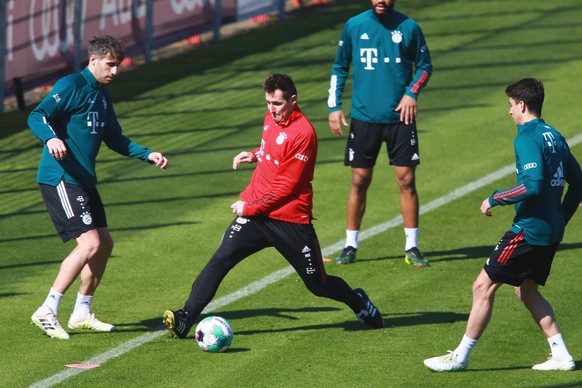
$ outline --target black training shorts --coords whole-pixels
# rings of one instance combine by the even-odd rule
[[[386,142],[389,161],[390,165],[406,167],[412,167],[420,164],[419,151],[419,146],[416,127],[416,123],[408,124],[401,123],[387,124],[372,124],[353,119],[352,118],[345,153],[344,164],[353,168],[370,168],[375,165],[382,143]]]
[[[523,231],[517,234],[508,230],[501,239],[491,254],[484,266],[484,269],[492,281],[496,282],[509,284],[517,287],[521,285],[526,279],[530,279],[540,285],[544,286],[550,273],[552,263],[559,244],[559,242],[549,246],[540,246],[528,244],[523,235]]]
[[[40,191],[53,223],[63,242],[76,238],[87,231],[108,226],[103,203],[96,188],[86,190],[78,186],[61,181],[57,186],[53,186],[44,184],[39,184]]]

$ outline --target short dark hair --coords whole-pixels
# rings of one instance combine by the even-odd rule
[[[263,87],[265,92],[269,93],[273,93],[277,90],[282,90],[284,98],[288,101],[293,95],[297,96],[297,90],[294,82],[291,77],[285,74],[275,73],[268,77],[264,82]]]
[[[100,36],[95,36],[89,39],[88,43],[88,50],[89,56],[96,55],[100,59],[106,57],[109,53],[115,59],[120,62],[125,58],[125,48],[123,42],[109,35],[104,35]]]
[[[523,101],[529,111],[539,117],[541,117],[542,109],[545,95],[543,83],[537,79],[531,78],[524,78],[506,87],[505,92],[507,96],[518,102]]]

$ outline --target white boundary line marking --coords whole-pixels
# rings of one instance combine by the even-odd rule
[[[454,190],[448,194],[421,206],[419,212],[423,214],[436,209],[496,181],[510,174],[515,171],[515,165],[511,164],[468,184]],[[237,300],[255,293],[295,272],[291,266],[287,266],[228,295],[215,299],[204,309],[203,313],[208,313],[227,305]],[[83,364],[102,364],[112,359],[119,357],[132,350],[166,334],[161,326],[150,332],[141,335],[82,363]],[[50,387],[86,371],[89,369],[67,369],[30,386],[36,388]],[[387,230],[402,224],[402,217],[398,216],[388,221],[360,232],[359,239],[361,241],[377,235]],[[325,257],[344,248],[344,239],[322,249],[322,254]],[[569,147],[573,147],[582,141],[582,133],[568,140]]]

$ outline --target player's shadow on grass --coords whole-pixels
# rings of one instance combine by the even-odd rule
[[[405,313],[407,312],[392,314],[384,317],[385,328],[396,327],[404,327],[431,324],[440,324],[445,323],[466,322],[470,314],[466,313],[447,312],[430,311],[426,312],[415,312]]]
[[[491,371],[495,372],[502,371],[527,370],[531,370],[532,366],[531,365],[523,366],[511,366],[495,368],[478,368],[472,369],[470,364],[468,369],[464,370],[462,374],[473,372],[478,372],[476,373]],[[582,387],[582,378],[579,381],[561,384],[541,385],[538,387],[543,388],[559,388],[578,387]],[[574,370],[582,370],[581,364],[582,360],[575,360],[576,366]]]
[[[146,333],[165,329],[162,323],[162,316],[161,313],[159,317],[153,318],[148,319],[137,322],[122,322],[108,321],[116,327],[116,330],[110,334],[120,333]],[[95,331],[73,330],[68,333],[73,336],[82,335],[108,334],[110,333],[102,333]]]
[[[430,262],[437,262],[472,259],[484,259],[488,257],[494,246],[486,246],[466,247],[442,251],[423,251],[423,256]],[[370,261],[403,260],[405,254],[400,254],[395,256],[386,256],[371,258],[360,257],[352,264],[364,264]]]
[[[296,321],[302,319],[295,314],[312,313],[323,313],[343,310],[339,307],[304,307],[300,308],[274,308],[256,309],[240,310],[220,312],[218,315],[230,321],[232,321],[263,316],[281,318],[285,320]],[[199,320],[203,319],[205,316],[214,315],[216,314],[205,314],[200,316]]]
[[[577,388],[582,387],[582,379],[579,379],[578,381],[560,384],[547,384],[536,386],[542,388]],[[531,369],[531,367],[518,367],[514,368],[509,368],[489,369],[485,369],[475,370],[475,372],[488,371],[490,370],[493,371],[508,369],[514,370],[521,369]],[[575,362],[577,366],[575,370],[580,370],[579,364],[580,360]],[[462,373],[464,373],[471,371],[468,369]],[[563,373],[562,371],[557,373]]]
[[[0,298],[18,297],[19,296],[29,295],[29,293],[21,293],[11,292],[7,292],[5,293],[0,293]]]
[[[420,324],[449,323],[467,320],[469,314],[460,314],[452,312],[414,312],[408,313],[392,314],[384,319],[385,328],[422,325]],[[308,308],[288,309],[279,309],[275,308],[263,309],[238,310],[234,311],[215,313],[228,320],[232,323],[242,319],[264,316],[274,317],[294,321],[301,319],[293,314],[298,313],[322,313],[334,311],[340,311],[345,309],[338,307],[306,307]],[[265,333],[270,333],[341,328],[347,331],[352,331],[369,330],[368,326],[358,321],[350,311],[345,311],[354,318],[343,322],[324,324],[307,325],[291,327],[278,323],[277,328],[269,327],[262,329],[241,331],[237,330],[237,335],[249,335]],[[201,319],[207,315],[202,315]]]
[[[478,259],[486,260],[494,249],[495,245],[488,245],[484,246],[464,247],[449,250],[431,251],[423,251],[424,256],[430,263],[444,263],[444,262],[461,260]],[[364,264],[370,261],[401,260],[403,259],[403,255],[398,255],[396,256],[385,256],[373,258],[360,258],[350,265],[359,264]],[[561,251],[581,249],[582,247],[582,242],[578,242],[576,243],[562,243],[559,247],[556,256],[559,257]]]
[[[199,224],[199,222],[189,221],[182,221],[178,222],[169,223],[153,224],[148,224],[150,225],[143,224],[136,226],[121,227],[115,228],[110,228],[110,231],[117,232],[128,232],[149,230],[180,226]],[[37,235],[14,237],[6,239],[0,239],[0,243],[4,242],[25,241],[29,240],[48,239],[53,239],[57,240],[58,236],[53,233],[42,235]],[[35,265],[40,263],[28,263],[23,265],[25,266]],[[43,262],[39,264],[48,264],[55,263],[53,262]],[[4,267],[0,266],[0,270]],[[14,265],[17,266],[22,266],[22,265]]]
[[[307,308],[289,309],[280,309],[276,308],[262,309],[240,310],[225,312],[220,311],[212,314],[202,314],[198,317],[197,322],[210,315],[218,315],[230,321],[234,321],[244,319],[265,316],[281,318],[285,320],[291,320],[295,321],[301,319],[293,314],[300,313],[317,313],[343,310],[338,307],[305,307]],[[162,316],[161,312],[159,317],[149,319],[138,322],[114,323],[119,332],[147,332],[161,328]],[[333,327],[341,327],[342,325],[338,324]],[[191,331],[191,335],[194,331],[194,327]]]
[[[63,261],[61,260],[47,260],[49,261],[32,262],[24,263],[20,263],[5,265],[0,265],[0,270],[15,269],[17,268],[32,267],[51,265],[59,264]]]
[[[432,256],[434,262],[441,262],[470,259],[481,259],[486,260],[494,249],[495,245],[486,245],[488,246],[465,247],[456,249],[439,251],[426,251],[425,257],[430,261]],[[556,254],[559,258],[560,251],[573,250],[582,248],[582,242],[575,243],[561,243]]]

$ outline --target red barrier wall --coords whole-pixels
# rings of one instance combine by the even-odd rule
[[[8,0],[6,7],[7,25],[6,32],[5,83],[8,93],[14,77],[22,78],[25,86],[45,78],[50,74],[59,74],[71,71],[73,66],[75,0]],[[143,54],[146,30],[146,0],[82,0],[82,59],[86,59],[86,45],[89,37],[107,33],[123,40],[130,55]],[[192,35],[213,30],[215,15],[214,0],[153,0],[153,48],[158,47]],[[236,0],[222,0],[222,24],[234,21],[236,10]]]

